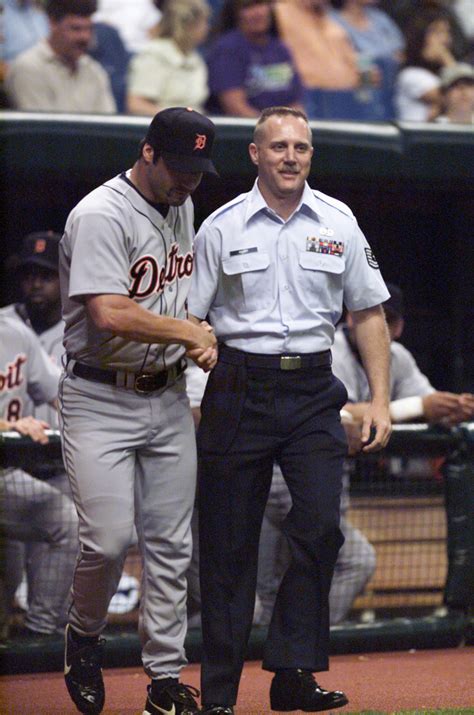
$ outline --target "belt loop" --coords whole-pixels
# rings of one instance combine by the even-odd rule
[[[74,365],[76,364],[76,360],[75,360],[68,355],[67,354],[66,361],[64,368],[66,373],[70,378],[74,379],[77,377],[76,376],[73,371],[74,369]]]

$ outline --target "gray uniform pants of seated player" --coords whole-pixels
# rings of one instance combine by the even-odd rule
[[[21,469],[5,469],[0,478],[4,512],[13,528],[15,524],[23,531],[27,526],[35,540],[30,542],[26,533],[25,540],[8,539],[6,546],[6,602],[11,605],[16,591],[26,570],[28,594],[28,605],[25,621],[27,627],[39,633],[50,634],[62,629],[67,620],[72,578],[78,552],[78,521],[75,506],[68,494],[69,489],[66,474],[58,475],[46,481],[35,478]]]
[[[269,625],[276,596],[281,580],[290,560],[289,548],[282,529],[282,524],[291,507],[291,497],[279,466],[275,463],[270,493],[263,520],[260,540],[257,591],[261,604],[261,612],[257,625]],[[343,483],[343,491],[341,501],[341,521],[340,525],[345,541],[339,552],[333,576],[329,598],[330,604],[330,625],[338,624],[346,618],[356,597],[362,592],[375,571],[376,562],[375,551],[362,532],[351,524],[345,516],[349,501],[349,476],[346,468]]]

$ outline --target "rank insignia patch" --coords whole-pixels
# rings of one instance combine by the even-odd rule
[[[374,269],[379,269],[379,265],[375,256],[375,255],[370,247],[369,247],[364,248],[364,249],[369,266],[373,268]]]
[[[338,241],[326,238],[311,237],[307,237],[306,242],[306,251],[313,252],[320,254],[332,255],[342,257],[344,250],[344,245],[342,241]]]

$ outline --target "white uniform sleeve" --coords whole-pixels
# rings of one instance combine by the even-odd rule
[[[379,305],[388,299],[390,295],[383,280],[376,258],[363,233],[354,218],[354,228],[351,238],[347,243],[346,254],[346,264],[344,282],[344,302],[347,308],[352,311],[361,310]]]
[[[417,396],[424,396],[432,393],[436,390],[430,383],[428,379],[419,369],[414,358],[411,354],[404,346],[397,342],[393,342],[391,348],[392,358],[391,362],[392,378],[392,389],[391,400],[396,400],[408,397]]]
[[[27,360],[27,390],[28,394],[35,404],[40,404],[46,402],[50,402],[56,398],[58,392],[58,388],[60,373],[60,369],[53,362],[44,350],[35,334],[27,328],[25,334],[28,347]]]
[[[189,359],[185,374],[186,376],[186,388],[191,408],[200,407],[209,375],[209,373],[206,373]]]
[[[189,313],[197,318],[205,319],[212,304],[217,290],[221,266],[221,237],[220,232],[217,228],[206,221],[202,225],[196,236],[195,245],[194,267],[188,301]]]
[[[69,297],[91,294],[116,294],[128,296],[130,262],[127,249],[125,229],[117,218],[97,213],[88,213],[74,217],[66,227],[64,239],[71,262],[70,269]]]
[[[332,355],[332,369],[335,376],[343,382],[348,394],[348,401],[354,403],[362,401],[360,394],[360,386],[359,384],[360,372],[357,368],[357,362],[352,352],[342,331],[338,330],[336,333],[334,342],[331,349]],[[366,378],[363,383],[367,384]]]

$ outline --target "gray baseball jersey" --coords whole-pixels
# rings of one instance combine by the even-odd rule
[[[64,353],[63,341],[64,331],[64,322],[61,320],[56,324],[39,334],[37,336],[40,343],[54,365],[60,370],[62,362],[62,356]],[[58,419],[57,410],[48,404],[44,403],[36,406],[32,401],[29,402],[25,401],[24,409],[24,413],[46,421],[53,429],[58,429]],[[26,322],[23,317],[24,313],[19,313],[15,304],[11,304],[0,310],[0,314],[14,318],[22,322]]]
[[[0,411],[2,419],[14,421],[29,414],[24,410],[30,398],[35,405],[40,403],[54,400],[57,394],[60,369],[52,363],[42,347],[37,337],[32,330],[15,318],[0,314]]]
[[[63,313],[66,325],[64,343],[68,355],[81,362],[100,367],[152,372],[174,363],[184,354],[184,348],[178,345],[149,345],[129,340],[98,329],[89,316],[83,300],[86,294],[115,294],[128,296],[148,310],[161,315],[179,318],[186,318],[186,301],[193,264],[193,204],[189,197],[181,207],[169,207],[166,217],[131,184],[127,174],[121,174],[94,190],[75,207],[68,218],[60,248],[60,270]]]
[[[435,391],[426,376],[421,373],[413,357],[407,349],[398,342],[392,341],[390,348],[390,400],[395,400],[415,396],[424,396]],[[370,401],[370,390],[366,374],[362,364],[358,360],[348,341],[347,337],[343,329],[339,328],[336,332],[334,344],[332,349],[333,363],[333,372],[344,384],[348,393],[349,402],[365,402]]]

